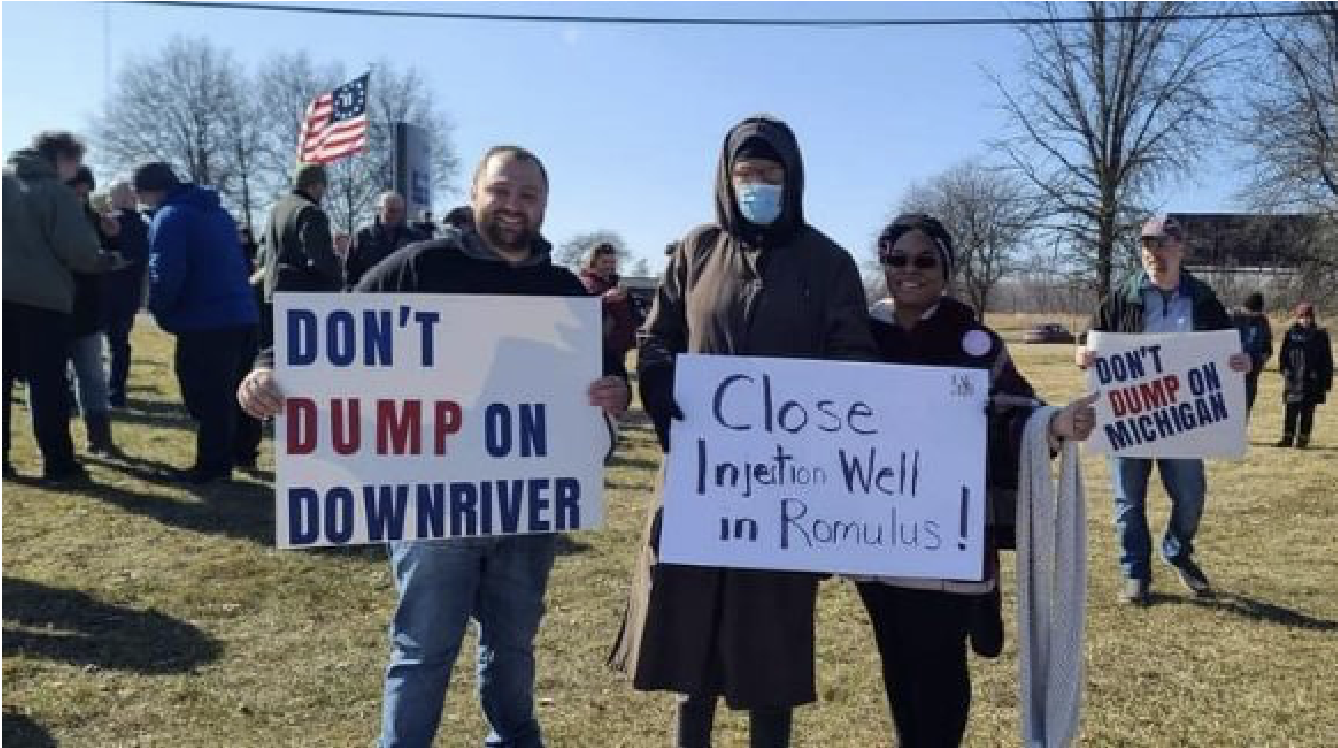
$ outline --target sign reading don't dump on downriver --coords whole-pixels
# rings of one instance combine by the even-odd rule
[[[610,439],[599,410],[588,404],[587,389],[600,373],[600,312],[597,299],[410,294],[288,294],[275,294],[275,373],[286,400],[276,424],[276,539],[281,548],[459,537],[574,531],[598,526],[602,520],[602,461]]]

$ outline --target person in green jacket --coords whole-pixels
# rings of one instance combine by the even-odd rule
[[[5,389],[4,430],[4,473],[7,478],[17,475],[10,461],[10,391],[15,380],[27,381],[34,431],[42,458],[44,480],[55,483],[87,477],[75,459],[69,426],[70,405],[66,388],[65,369],[73,334],[74,272],[91,273],[105,272],[120,263],[117,255],[101,252],[100,242],[73,190],[65,183],[76,176],[84,154],[84,145],[69,132],[43,132],[36,136],[31,146],[17,151],[9,158],[3,173],[3,361]]]

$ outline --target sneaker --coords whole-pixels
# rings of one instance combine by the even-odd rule
[[[1299,450],[1304,450],[1308,449],[1309,443],[1309,437],[1299,437],[1296,441],[1295,448]]]
[[[1120,603],[1144,607],[1150,604],[1150,584],[1147,580],[1129,579],[1124,582],[1118,598]]]
[[[1281,448],[1288,448],[1293,446],[1293,437],[1284,437],[1273,446]]]
[[[1197,596],[1202,597],[1211,594],[1211,585],[1203,571],[1190,559],[1185,559],[1173,564],[1183,585]]]

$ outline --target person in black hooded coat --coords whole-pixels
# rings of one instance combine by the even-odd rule
[[[1297,306],[1294,313],[1295,323],[1287,330],[1279,358],[1280,372],[1284,378],[1283,394],[1285,409],[1283,438],[1276,446],[1303,449],[1309,446],[1315,408],[1325,402],[1332,385],[1333,365],[1330,341],[1327,331],[1317,326],[1313,306],[1307,302]]]

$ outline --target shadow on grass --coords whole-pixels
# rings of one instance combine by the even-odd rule
[[[164,524],[201,533],[238,538],[269,546],[274,545],[274,515],[273,492],[269,486],[254,483],[233,481],[199,486],[180,486],[200,500],[196,502],[155,494],[149,494],[112,485],[93,483],[71,486],[63,490],[117,506],[127,512],[151,518]],[[138,460],[138,466],[126,463],[105,463],[109,466],[146,481],[161,481],[164,475]]]
[[[152,674],[187,672],[197,665],[217,660],[222,650],[221,645],[195,626],[154,611],[139,611],[103,602],[77,590],[56,588],[36,582],[6,576],[3,580],[4,655],[9,656],[20,653],[75,665]],[[6,739],[9,730],[6,714]],[[20,740],[16,745],[30,745]]]
[[[1338,621],[1312,617],[1301,612],[1246,596],[1222,591],[1213,596],[1201,598],[1154,595],[1153,603],[1187,604],[1218,611],[1225,611],[1243,618],[1295,628],[1326,632],[1338,631]]]
[[[3,714],[3,733],[1,742],[8,746],[21,746],[25,748],[55,748],[57,743],[48,731],[29,716],[20,712],[6,710]]]

